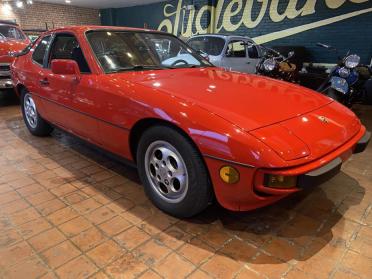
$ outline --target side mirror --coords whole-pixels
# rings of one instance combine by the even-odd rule
[[[53,74],[62,75],[73,75],[77,76],[80,75],[80,70],[78,65],[76,61],[72,60],[58,59],[54,59],[56,60],[52,60],[51,65],[51,69]]]
[[[294,57],[295,56],[295,52],[293,51],[291,51],[289,52],[287,57],[289,58],[287,59]]]

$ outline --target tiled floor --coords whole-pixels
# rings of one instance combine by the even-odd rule
[[[0,109],[0,278],[79,278],[92,276],[92,278],[213,278],[372,278],[372,145],[364,154],[353,157],[343,168],[343,172],[327,183],[309,192],[300,193],[273,206],[247,213],[232,213],[213,205],[205,212],[192,220],[180,220],[167,216],[152,206],[144,194],[135,170],[114,161],[80,141],[57,131],[49,138],[34,138],[26,131],[17,105],[3,102]],[[372,109],[359,108],[358,112],[372,130]]]

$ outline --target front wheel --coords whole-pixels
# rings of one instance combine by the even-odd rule
[[[181,218],[191,217],[203,211],[208,205],[211,200],[212,192],[207,169],[199,153],[194,146],[191,141],[175,129],[167,126],[156,126],[145,131],[139,142],[137,154],[137,161],[139,174],[144,185],[146,193],[150,199],[158,208],[171,215]]]
[[[32,95],[28,92],[24,91],[21,95],[21,105],[23,117],[25,123],[28,129],[32,134],[36,136],[42,137],[49,136],[53,129],[39,114],[37,110],[37,107]]]

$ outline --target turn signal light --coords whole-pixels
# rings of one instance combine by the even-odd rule
[[[220,176],[222,180],[226,183],[230,184],[234,184],[238,182],[240,179],[240,175],[238,171],[234,168],[230,166],[225,166],[220,169]]]
[[[296,187],[297,183],[297,177],[295,176],[272,175],[265,175],[265,186],[273,188],[282,188],[284,189]]]

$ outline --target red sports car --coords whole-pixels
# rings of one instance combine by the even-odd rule
[[[267,205],[306,187],[312,187],[329,178],[340,170],[341,164],[354,153],[363,152],[371,136],[352,111],[328,98],[307,89],[291,84],[259,76],[229,72],[215,67],[180,40],[172,35],[155,31],[127,28],[86,26],[82,27],[68,27],[48,32],[41,36],[34,46],[20,54],[12,66],[13,80],[21,100],[25,123],[32,134],[42,136],[49,135],[55,125],[106,150],[136,163],[147,194],[156,206],[168,213],[180,217],[188,217],[201,212],[215,197],[220,204],[226,208],[237,211],[249,210]]]
[[[5,21],[0,20],[0,95],[2,90],[10,89],[14,87],[13,86],[10,74],[10,66],[14,59],[11,55],[12,53],[20,51],[24,49],[31,42],[28,38],[18,26],[17,24],[11,22]]]

